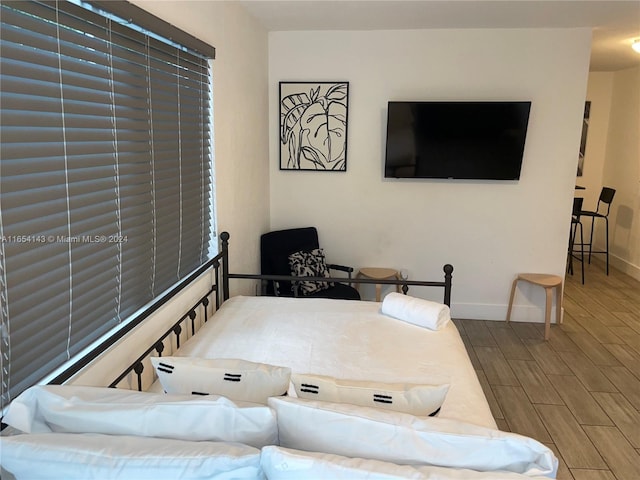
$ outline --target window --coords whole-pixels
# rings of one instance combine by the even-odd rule
[[[210,60],[214,49],[195,42],[200,51],[162,39],[146,30],[121,24],[112,16],[69,2],[1,2],[0,21],[0,291],[2,407],[23,390],[44,377],[104,334],[126,322],[130,316],[209,259],[213,242]],[[145,22],[151,15],[125,2],[92,2],[138,14]],[[155,18],[155,23],[164,29],[169,25]]]

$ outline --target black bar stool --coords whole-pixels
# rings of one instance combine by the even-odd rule
[[[608,217],[611,205],[616,192],[615,188],[603,187],[598,201],[597,207],[595,211],[581,210],[580,215],[584,217],[591,217],[591,229],[589,243],[589,253],[588,262],[590,265],[592,253],[597,254],[602,253],[606,254],[606,274],[609,275],[609,228]],[[593,239],[594,223],[596,218],[603,218],[605,221],[605,250],[596,251],[592,250],[593,244]],[[606,213],[603,211],[606,207]],[[601,213],[601,205],[603,210]]]

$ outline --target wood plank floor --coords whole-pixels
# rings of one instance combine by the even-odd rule
[[[606,277],[603,262],[593,261],[585,266],[586,285],[580,284],[580,274],[566,277],[564,299],[564,324],[557,326],[552,324],[550,341],[543,341],[543,323],[507,323],[503,321],[455,320],[476,370],[499,428],[533,437],[552,448],[561,462],[557,479],[590,480],[640,480],[640,282],[612,268]]]

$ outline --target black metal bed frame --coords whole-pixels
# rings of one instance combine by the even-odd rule
[[[68,380],[97,357],[121,339],[135,327],[188,286],[204,272],[213,269],[213,283],[210,290],[131,364],[110,383],[110,387],[115,388],[125,379],[131,375],[135,375],[138,391],[143,389],[142,375],[144,370],[144,361],[152,355],[162,356],[165,349],[165,342],[173,333],[176,347],[179,348],[185,323],[190,319],[191,335],[196,333],[196,313],[201,306],[204,311],[204,323],[208,321],[208,307],[213,299],[216,311],[229,297],[229,279],[245,279],[262,281],[299,281],[303,280],[328,281],[369,284],[401,285],[403,293],[407,295],[409,286],[444,287],[444,303],[450,307],[453,266],[449,264],[443,265],[444,281],[422,281],[390,279],[386,280],[365,278],[321,277],[300,277],[277,275],[239,274],[229,273],[228,262],[229,240],[230,236],[227,231],[220,234],[221,249],[219,254],[207,262],[172,290],[160,301],[155,304],[137,318],[115,333],[50,382],[54,384],[61,384]]]

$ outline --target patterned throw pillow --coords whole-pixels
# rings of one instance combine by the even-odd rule
[[[303,276],[326,277],[331,277],[327,266],[323,249],[318,248],[308,251],[298,251],[288,256],[292,276]],[[303,295],[309,295],[333,286],[331,282],[313,281],[292,282],[298,286]]]

